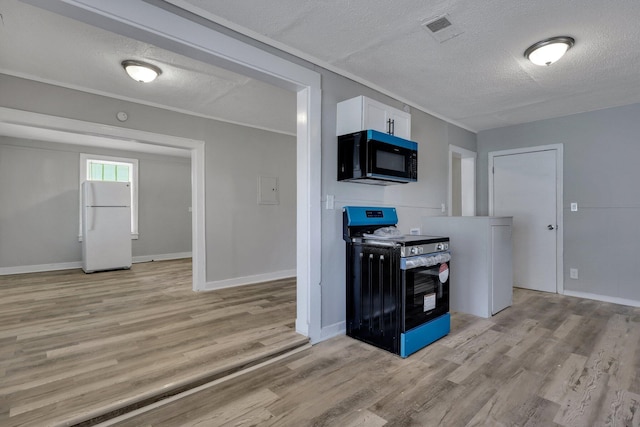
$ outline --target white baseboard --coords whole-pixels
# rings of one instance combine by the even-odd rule
[[[179,259],[190,258],[192,257],[192,252],[183,252],[179,253],[174,253],[166,254],[152,255],[134,256],[132,259],[133,263],[138,263],[154,261],[159,261]]]
[[[209,291],[219,289],[253,284],[270,281],[288,278],[296,276],[296,269],[292,270],[286,270],[256,275],[233,278],[217,281],[207,282],[201,291]]]
[[[78,269],[82,268],[82,261],[77,261],[75,262],[55,263],[34,265],[30,265],[10,267],[0,267],[0,276],[5,275],[20,274],[40,272],[74,269]],[[183,252],[181,253],[164,254],[145,256],[137,256],[132,258],[133,263],[139,263],[144,262],[189,258],[192,256],[191,252]]]
[[[323,327],[320,334],[320,342],[337,336],[346,334],[346,321],[342,321],[329,326]]]
[[[82,264],[81,260],[76,262],[55,263],[47,264],[32,265],[9,267],[4,267],[0,268],[0,275],[4,275],[19,274],[61,270],[76,269],[82,268]]]
[[[622,298],[608,296],[576,291],[567,290],[565,289],[563,293],[564,295],[569,296],[582,298],[612,303],[623,305],[636,307],[640,307],[640,301]]]

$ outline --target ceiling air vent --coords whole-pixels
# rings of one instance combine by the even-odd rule
[[[459,30],[451,21],[448,14],[437,16],[437,17],[425,19],[421,22],[421,24],[425,30],[441,43],[457,36],[463,33],[463,31]]]
[[[428,29],[435,33],[436,32],[448,27],[452,25],[450,21],[445,17],[441,17],[433,21],[424,24]]]

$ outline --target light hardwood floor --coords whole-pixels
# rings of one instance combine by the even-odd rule
[[[451,334],[404,360],[391,354],[344,336],[326,341],[286,359],[218,384],[130,419],[111,423],[119,427],[168,426],[402,426],[640,426],[640,309],[575,298],[516,289],[513,306],[488,320],[453,312]]]
[[[294,331],[295,309],[295,281],[291,279],[212,292],[194,293],[191,289],[191,260],[177,260],[134,264],[131,270],[104,272],[87,275],[78,270],[6,276],[0,276],[0,427],[25,426],[69,425],[141,402],[147,402],[162,393],[169,394],[225,375],[306,344],[308,340]]]

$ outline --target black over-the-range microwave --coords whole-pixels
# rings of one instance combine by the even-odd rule
[[[364,130],[359,132],[338,136],[338,181],[347,181],[381,185],[415,182],[417,181],[417,143],[385,133],[373,130]]]

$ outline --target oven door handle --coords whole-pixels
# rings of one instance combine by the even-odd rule
[[[450,252],[441,252],[443,253],[431,254],[423,255],[405,258],[401,259],[401,270],[408,270],[416,268],[429,267],[440,264],[445,262],[449,262],[451,258]]]

